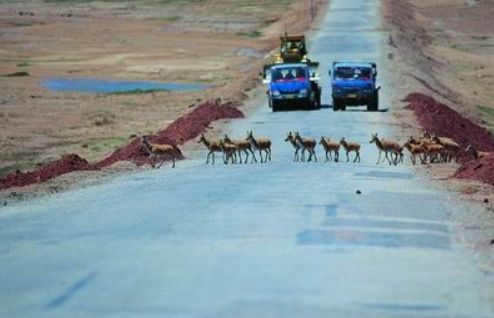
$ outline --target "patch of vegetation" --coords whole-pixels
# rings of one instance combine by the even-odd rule
[[[494,107],[491,107],[487,106],[477,105],[477,107],[482,114],[486,115],[492,119],[494,118]]]
[[[8,74],[0,75],[3,77],[22,77],[29,76],[31,75],[27,72],[23,71],[19,72],[16,72]]]
[[[22,170],[21,171],[25,170],[28,166],[23,164],[17,163],[16,164],[8,166],[2,167],[0,167],[0,177],[3,177],[12,172],[14,172],[18,170]]]
[[[15,66],[20,67],[26,67],[30,66],[30,63],[26,61],[24,62],[19,63]]]
[[[128,141],[128,139],[123,137],[108,137],[110,138],[105,138],[96,140],[89,142],[87,146],[85,147],[89,147],[90,151],[97,152],[110,149],[112,150],[116,149],[121,146],[126,142]]]
[[[99,111],[97,112],[91,113],[86,115],[87,117],[93,125],[98,127],[103,126],[111,125],[111,124],[115,123],[116,115],[108,111]]]
[[[237,32],[236,35],[240,36],[244,36],[252,38],[258,38],[262,36],[262,32],[255,30],[254,31],[242,32]]]
[[[169,90],[165,89],[133,89],[135,90],[125,91],[121,91],[108,93],[108,94],[113,95],[120,95],[139,94],[145,94],[157,92],[169,92]]]
[[[169,22],[177,22],[183,19],[183,17],[179,16],[173,16],[169,17],[166,17],[162,19],[166,21]]]

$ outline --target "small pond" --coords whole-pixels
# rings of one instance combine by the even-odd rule
[[[157,91],[194,91],[207,89],[211,85],[192,83],[175,83],[165,82],[143,81],[134,81],[108,80],[89,78],[50,78],[42,81],[41,85],[46,88],[54,91],[73,92],[100,93],[115,93]]]

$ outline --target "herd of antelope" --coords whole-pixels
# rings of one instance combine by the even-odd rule
[[[456,162],[461,149],[459,144],[449,138],[432,135],[425,131],[421,137],[410,136],[403,145],[394,140],[381,138],[376,134],[372,134],[369,142],[375,144],[379,153],[376,164],[387,161],[389,165],[396,165],[403,162],[405,148],[410,154],[410,160],[412,164],[441,163],[451,162],[454,158]],[[257,162],[256,153],[258,153],[261,163],[271,161],[271,139],[264,137],[254,137],[253,132],[248,130],[246,137],[242,139],[232,139],[226,134],[223,139],[214,140],[208,139],[203,133],[197,143],[202,143],[207,149],[206,164],[215,164],[215,153],[220,154],[224,164],[246,164],[250,159],[250,163]],[[345,152],[347,162],[349,162],[353,153],[353,162],[360,162],[360,151],[361,147],[359,143],[341,138],[339,141],[323,136],[318,143],[315,138],[303,137],[297,131],[288,133],[285,139],[294,149],[293,162],[317,161],[316,148],[319,143],[325,152],[326,161],[339,161],[340,148]],[[146,138],[142,137],[141,144],[148,153],[156,159],[159,155],[163,160],[158,167],[159,168],[167,158],[171,158],[175,167],[174,146],[152,144],[148,142]],[[476,150],[471,144],[465,150],[477,160],[486,154]],[[241,159],[243,154],[246,159]]]

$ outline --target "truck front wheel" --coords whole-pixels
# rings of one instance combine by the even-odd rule
[[[277,112],[280,111],[281,107],[280,108],[280,103],[278,101],[272,100],[271,101],[271,107],[273,112]]]
[[[373,98],[367,106],[367,110],[370,111],[377,111],[378,109],[379,100],[379,96],[377,92],[376,92]]]
[[[341,103],[341,102],[336,99],[333,99],[333,109],[334,111],[338,111],[340,107]]]

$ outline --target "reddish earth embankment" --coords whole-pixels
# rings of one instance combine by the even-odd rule
[[[454,175],[454,177],[468,179],[473,179],[494,185],[494,139],[491,132],[467,119],[454,110],[430,97],[421,93],[411,93],[403,100],[409,103],[408,108],[414,112],[420,125],[426,130],[439,136],[452,138],[464,148],[470,144],[480,151],[492,152],[492,154],[476,160],[462,151],[460,159],[462,165]]]
[[[60,159],[46,164],[31,172],[25,172],[17,171],[9,174],[5,177],[0,179],[0,190],[15,187],[21,187],[46,181],[56,177],[70,172],[79,171],[98,170],[120,161],[131,161],[139,165],[145,164],[147,161],[148,154],[142,149],[139,138],[135,138],[126,146],[115,151],[109,156],[98,163],[94,164],[90,164],[83,158],[76,154],[71,154],[65,155]],[[153,135],[149,136],[149,140],[154,143],[175,145],[174,146],[183,144],[187,141],[195,138],[205,131],[212,122],[220,119],[245,117],[242,112],[229,103],[221,104],[214,102],[205,102],[197,107],[191,112],[177,119],[166,128]],[[177,159],[185,158],[177,147],[175,155]]]

